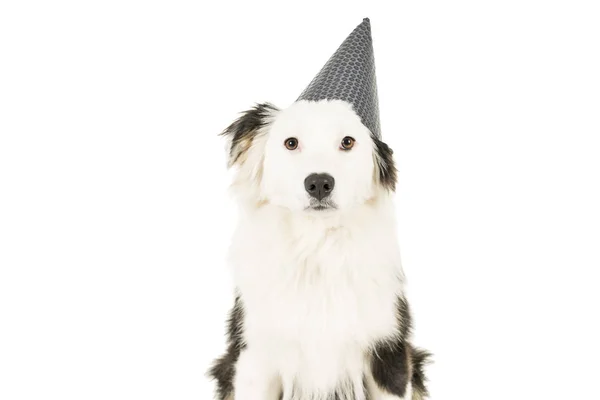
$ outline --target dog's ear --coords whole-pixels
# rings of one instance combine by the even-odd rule
[[[236,164],[241,164],[245,161],[247,152],[252,145],[254,138],[259,134],[264,132],[264,128],[271,122],[278,108],[269,103],[256,104],[252,109],[243,112],[241,116],[225,129],[221,134],[229,139],[229,146],[228,151],[229,155],[228,166],[230,167]]]
[[[393,157],[393,150],[385,143],[376,137],[372,137],[374,144],[375,174],[376,174],[375,179],[381,186],[391,191],[395,191],[397,179],[397,171]]]

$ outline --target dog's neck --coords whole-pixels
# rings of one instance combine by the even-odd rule
[[[345,210],[328,211],[323,213],[296,212],[266,203],[258,207],[248,207],[239,214],[239,219],[231,250],[231,259],[239,277],[249,273],[250,278],[240,278],[242,282],[254,282],[253,275],[257,274],[264,277],[283,273],[281,279],[293,281],[297,278],[304,282],[316,282],[328,287],[341,278],[356,279],[371,279],[373,274],[378,275],[377,279],[402,279],[393,203],[389,196]]]

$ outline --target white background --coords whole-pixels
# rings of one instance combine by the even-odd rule
[[[38,2],[2,1],[0,13],[0,399],[211,399],[212,386],[202,374],[223,348],[224,319],[231,302],[231,281],[224,259],[235,216],[228,196],[223,141],[216,135],[243,110],[260,100],[288,106],[352,29],[367,15],[372,20],[384,137],[394,149],[400,172],[397,199],[401,245],[415,320],[415,342],[435,352],[435,363],[429,370],[432,399],[598,399],[600,348],[598,273],[600,266],[600,14],[593,1],[448,1],[377,3],[359,6],[300,1],[292,3],[167,1]]]

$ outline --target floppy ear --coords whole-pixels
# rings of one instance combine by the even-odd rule
[[[245,160],[248,151],[252,145],[254,138],[259,134],[265,126],[269,124],[278,108],[269,103],[256,104],[252,109],[243,112],[241,116],[225,129],[221,134],[229,139],[229,155],[228,166],[230,167],[236,164],[242,165]]]
[[[374,144],[375,174],[376,174],[375,178],[380,185],[389,190],[395,191],[397,179],[397,171],[393,157],[393,150],[385,143],[376,137],[372,137]]]

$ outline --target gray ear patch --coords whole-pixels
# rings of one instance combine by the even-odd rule
[[[395,190],[397,179],[397,171],[393,157],[393,150],[385,143],[376,137],[372,137],[375,145],[375,159],[378,176],[377,177],[381,185],[387,189],[395,192]]]
[[[256,104],[252,109],[246,111],[220,134],[226,136],[230,139],[231,144],[229,150],[229,167],[235,164],[239,161],[243,161],[243,157],[251,145],[254,138],[260,131],[263,127],[267,125],[274,112],[279,111],[276,107],[269,103]]]

